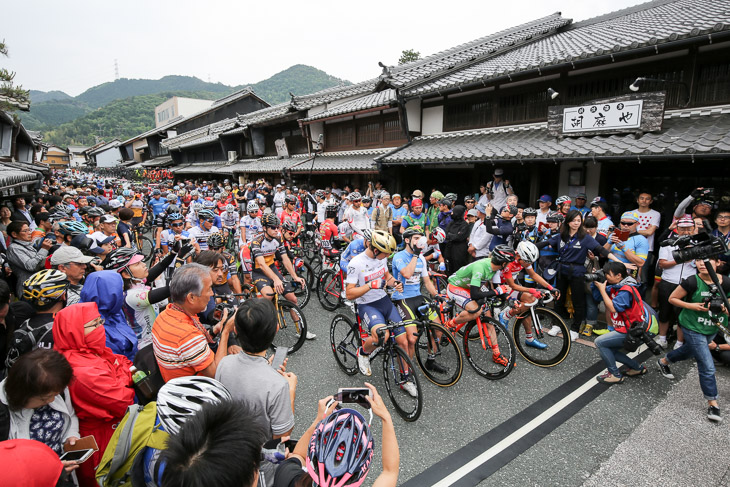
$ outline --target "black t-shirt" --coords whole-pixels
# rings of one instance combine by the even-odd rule
[[[309,474],[302,469],[302,465],[299,459],[293,457],[286,460],[279,465],[276,471],[273,487],[294,487],[297,481],[302,477]]]

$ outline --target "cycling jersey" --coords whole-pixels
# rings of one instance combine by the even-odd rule
[[[143,215],[144,207],[144,203],[139,199],[134,199],[131,203],[129,207],[129,208],[133,210],[133,218],[141,218]]]
[[[354,232],[362,235],[363,231],[370,228],[370,220],[367,209],[361,206],[358,210],[352,206],[345,211],[343,219],[347,221]]]
[[[395,254],[392,261],[392,274],[395,279],[402,282],[404,289],[402,293],[397,291],[392,294],[392,299],[399,300],[421,295],[420,289],[422,278],[428,278],[428,269],[426,261],[422,255],[418,255],[416,266],[413,275],[407,279],[401,275],[401,271],[411,263],[414,255],[406,250],[404,250]]]
[[[221,231],[213,224],[210,229],[211,230],[206,230],[199,226],[192,227],[188,232],[190,237],[194,239],[198,244],[201,251],[208,250],[208,238],[214,233],[218,233]]]
[[[322,248],[327,249],[331,249],[335,248],[334,242],[338,235],[339,234],[337,226],[330,220],[326,220],[320,225],[319,230],[320,235],[321,239]]]
[[[274,238],[275,239],[268,240],[265,233],[261,233],[253,238],[250,245],[251,253],[251,259],[253,263],[253,269],[259,269],[261,268],[257,261],[257,257],[264,257],[265,265],[270,267],[286,253],[286,249],[280,241]]]
[[[150,286],[138,285],[141,287],[134,287],[125,292],[124,311],[130,324],[137,337],[139,350],[152,343],[152,326],[159,312],[159,305],[149,303],[149,296]]]
[[[161,198],[153,198],[149,200],[148,206],[152,209],[153,215],[155,217],[161,213],[167,208],[168,204],[166,200]]]
[[[165,246],[170,247],[174,244],[175,240],[175,235],[174,231],[170,229],[166,229],[161,232],[160,236],[160,240],[161,246]],[[188,231],[183,230],[180,234],[183,238],[189,238],[190,236]],[[170,264],[170,268],[175,266],[175,260]]]
[[[340,261],[340,269],[346,270],[350,261],[365,250],[365,242],[363,238],[359,238],[354,240],[350,243],[342,254]]]
[[[261,221],[259,217],[251,218],[250,215],[246,215],[241,218],[239,226],[241,226],[245,228],[246,243],[251,241],[255,236],[263,231],[263,227]]]
[[[524,270],[528,269],[532,269],[532,264],[525,267],[517,261],[514,261],[507,264],[504,269],[500,273],[500,284],[506,284],[508,279],[512,279],[517,282],[518,274]]]
[[[237,231],[237,225],[240,220],[239,213],[234,211],[235,212],[229,212],[225,211],[220,214],[222,225]]]
[[[168,216],[166,212],[163,212],[156,216],[154,220],[154,224],[156,228],[166,229],[168,227],[167,222],[167,216]]]
[[[370,258],[366,253],[361,253],[352,259],[347,267],[347,277],[345,281],[346,284],[354,284],[358,287],[365,285],[369,285],[371,281],[384,280],[387,272],[387,259]],[[381,285],[379,289],[371,289],[362,296],[355,299],[358,304],[364,304],[371,303],[387,296]]]
[[[292,221],[296,226],[297,231],[302,227],[302,223],[301,218],[299,213],[295,211],[290,214],[286,211],[282,211],[280,215],[281,224],[283,225],[286,221]]]
[[[231,276],[232,269],[235,273],[236,265],[236,260],[235,256],[229,253],[224,251],[225,252],[220,252],[224,259],[226,267],[224,270],[222,281],[219,283],[213,283],[216,285],[222,285],[228,283]]]
[[[491,281],[497,276],[497,271],[492,270],[491,263],[491,259],[485,258],[476,261],[461,268],[448,279],[449,283],[457,287],[468,289],[471,286],[480,287],[483,283]]]

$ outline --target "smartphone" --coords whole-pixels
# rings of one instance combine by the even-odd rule
[[[92,449],[88,449],[82,450],[69,451],[63,454],[60,458],[61,461],[74,461],[78,463],[82,463],[88,459],[95,451]]]
[[[340,388],[335,398],[339,403],[355,403],[367,409],[370,409],[370,403],[364,398],[367,396],[371,396],[371,391],[367,388]]]
[[[280,368],[287,356],[288,352],[288,347],[280,346],[276,348],[274,357],[271,364],[274,369],[277,370]]]

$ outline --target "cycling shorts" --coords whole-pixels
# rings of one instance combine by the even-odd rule
[[[240,258],[241,267],[242,271],[246,274],[250,274],[253,268],[253,262],[251,258],[250,249],[249,245],[244,245],[239,254]]]
[[[419,295],[399,300],[395,302],[396,307],[403,321],[408,321],[423,317],[423,315],[418,312],[418,308],[429,303],[424,296]],[[431,321],[438,321],[438,314],[433,310],[429,310],[427,318]],[[416,325],[414,324],[406,325],[406,327]]]
[[[395,306],[388,296],[369,303],[358,305],[358,313],[364,326],[370,331],[376,326],[385,325],[389,321],[398,323],[402,321],[399,313]],[[399,336],[405,333],[405,329],[402,325],[394,330],[395,336]]]
[[[263,273],[263,271],[259,269],[254,269],[251,274],[253,283],[258,291],[261,292],[264,287],[269,287],[273,288],[273,281]],[[269,267],[283,283],[284,280],[283,277],[279,271],[275,266],[271,266]]]
[[[460,307],[465,309],[468,303],[474,300],[470,297],[470,291],[471,290],[455,286],[449,282],[447,289],[447,295],[449,298],[454,300],[456,305]]]

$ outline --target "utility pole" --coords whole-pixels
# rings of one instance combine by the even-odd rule
[[[119,78],[119,74],[118,63],[117,59],[114,60],[115,76],[115,80],[118,80]]]

